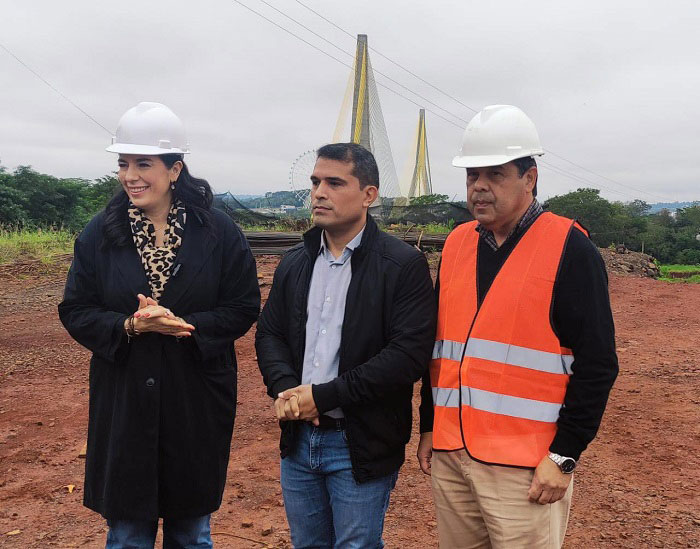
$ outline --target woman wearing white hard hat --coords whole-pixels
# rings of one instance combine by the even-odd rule
[[[208,182],[191,176],[182,156],[189,152],[182,121],[168,108],[158,103],[140,103],[122,116],[109,151],[118,154],[120,190],[101,213],[95,216],[78,237],[59,315],[70,335],[93,353],[90,365],[90,397],[84,504],[104,516],[109,524],[107,548],[154,547],[159,519],[163,517],[164,547],[211,547],[209,515],[220,506],[225,480],[236,405],[236,358],[233,341],[246,333],[258,316],[260,299],[254,260],[243,234],[227,215],[211,207],[213,195]]]

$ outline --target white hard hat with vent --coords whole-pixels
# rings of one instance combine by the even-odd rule
[[[492,105],[486,107],[474,116],[467,126],[462,139],[461,151],[452,161],[453,166],[465,168],[472,168],[503,165],[515,159],[532,156],[540,156],[544,154],[535,125],[527,115],[517,107],[509,105]]]
[[[121,118],[117,127],[116,134],[112,139],[112,144],[105,149],[109,152],[128,154],[161,155],[168,154],[185,154],[190,153],[183,123],[167,106],[154,102],[142,102],[126,112]]]

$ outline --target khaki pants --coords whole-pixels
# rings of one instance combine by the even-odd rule
[[[552,504],[540,505],[529,501],[527,495],[535,470],[482,464],[470,458],[465,450],[447,452],[433,452],[431,474],[436,510],[440,549],[515,549],[519,548],[536,549],[559,549],[563,544],[568,518],[573,487],[573,478],[563,499]]]

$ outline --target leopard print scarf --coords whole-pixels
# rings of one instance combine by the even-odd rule
[[[161,247],[156,246],[155,227],[142,210],[130,203],[128,210],[129,221],[134,243],[139,253],[151,290],[152,298],[158,301],[162,294],[171,272],[177,252],[182,243],[186,219],[186,211],[184,206],[180,201],[176,201],[172,205],[167,218],[167,224],[164,237],[165,245]]]

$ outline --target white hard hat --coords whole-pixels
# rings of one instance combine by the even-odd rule
[[[465,168],[471,168],[502,165],[519,158],[543,155],[544,151],[541,146],[535,125],[527,115],[517,107],[508,105],[492,105],[486,107],[474,116],[467,126],[462,139],[461,151],[452,161],[453,166]]]
[[[168,154],[188,154],[189,150],[183,123],[167,106],[154,102],[142,102],[127,111],[121,118],[117,126],[116,135],[112,139],[112,144],[105,149],[109,152],[128,154],[163,155]]]

